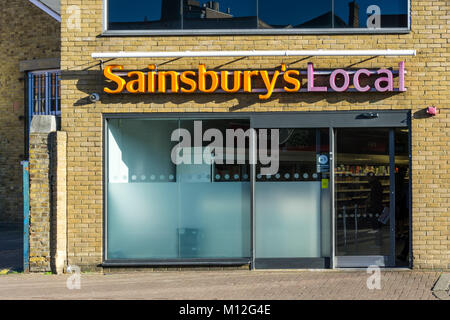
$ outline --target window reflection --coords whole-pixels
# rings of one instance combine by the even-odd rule
[[[408,3],[404,0],[357,0],[353,1],[349,0],[334,0],[335,23],[336,21],[335,27],[364,28],[378,27],[385,28],[391,28],[408,27]],[[337,25],[343,21],[346,25],[339,26]],[[377,21],[378,18],[374,15],[379,15],[379,20]]]
[[[408,26],[408,0],[317,0],[313,1],[303,0],[221,0],[217,1],[195,0],[130,0],[125,3],[120,0],[108,0],[109,30],[152,30],[239,29],[296,29],[329,28],[395,28]]]
[[[279,0],[275,1],[271,0],[259,0],[258,5],[258,28],[286,28],[290,29],[295,28],[332,28],[332,0],[318,0],[312,1],[300,0]]]
[[[190,29],[252,29],[256,28],[257,23],[256,10],[256,1],[227,0],[213,1],[184,0],[183,11],[183,29]]]
[[[181,0],[155,0],[151,1],[145,0],[128,0],[125,4],[123,0],[108,0],[108,25],[110,30],[144,30],[151,29],[155,30],[159,29],[163,30],[168,29],[181,29]]]

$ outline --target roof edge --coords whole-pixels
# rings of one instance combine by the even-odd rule
[[[53,18],[59,22],[61,22],[61,18],[60,14],[56,12],[49,7],[45,5],[45,4],[38,0],[27,0],[45,12]]]

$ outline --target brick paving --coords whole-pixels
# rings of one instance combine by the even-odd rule
[[[363,271],[168,271],[164,272],[141,272],[122,274],[81,274],[81,290],[68,290],[65,283],[70,275],[16,274],[0,275],[0,299],[242,299],[246,300],[251,299],[436,299],[431,291],[440,274],[436,272],[398,271],[382,271],[381,276],[381,290],[369,290],[365,284],[370,275]]]

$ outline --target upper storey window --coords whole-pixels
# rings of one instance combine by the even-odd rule
[[[244,0],[219,0],[215,1],[193,0],[105,0],[106,4],[106,12],[105,31],[112,33],[130,34],[135,33],[165,33],[172,34],[195,33],[203,34],[220,33],[341,33],[373,32],[377,33],[409,31],[409,0]]]

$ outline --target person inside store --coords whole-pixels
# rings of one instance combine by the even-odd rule
[[[368,173],[369,195],[367,200],[368,204],[368,212],[372,214],[372,229],[377,230],[381,228],[381,224],[378,219],[383,212],[383,189],[381,184],[377,176],[372,172]]]

